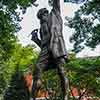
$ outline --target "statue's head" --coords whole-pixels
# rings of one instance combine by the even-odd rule
[[[43,22],[48,21],[48,19],[49,11],[45,8],[43,8],[39,10],[37,14],[38,19],[40,19],[40,21],[45,21]]]
[[[48,0],[48,4],[51,6],[53,6],[53,0]]]

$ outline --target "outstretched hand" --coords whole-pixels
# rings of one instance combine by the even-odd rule
[[[36,7],[39,5],[34,3],[38,0],[32,0],[32,4]]]
[[[33,3],[37,1],[38,0],[32,0]]]

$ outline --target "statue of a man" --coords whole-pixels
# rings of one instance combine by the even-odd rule
[[[57,69],[59,77],[60,77],[61,83],[62,92],[63,96],[63,100],[68,100],[68,88],[69,84],[68,80],[65,76],[64,72],[64,68],[65,58],[67,61],[67,54],[66,52],[65,45],[62,33],[62,19],[60,15],[60,0],[53,0],[53,8],[49,14],[48,10],[45,8],[40,9],[37,14],[37,16],[40,21],[40,34],[41,40],[38,39],[37,32],[39,30],[34,30],[32,33],[32,40],[34,41],[40,46],[41,50],[38,60],[36,64],[36,66],[35,71],[33,75],[33,85],[32,92],[33,100],[36,100],[36,95],[41,86],[41,76],[42,72],[47,70],[51,68],[56,69]]]

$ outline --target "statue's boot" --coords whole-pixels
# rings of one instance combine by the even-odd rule
[[[66,96],[65,95],[64,100],[68,100],[68,96]]]
[[[62,84],[61,88],[62,87],[63,99],[64,100],[68,100],[68,96],[69,86],[69,82],[67,78],[64,78],[64,79],[61,84]]]
[[[35,80],[32,87],[32,96],[33,100],[36,100],[36,97],[38,92],[41,87],[42,83],[40,79],[36,80]]]

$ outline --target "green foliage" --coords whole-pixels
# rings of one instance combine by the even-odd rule
[[[34,64],[36,60],[38,53],[34,50],[35,49],[31,46],[22,47],[20,44],[16,44],[15,46],[15,50],[14,48],[13,51],[12,56],[9,61],[9,66],[19,66],[19,68],[23,70],[23,69],[27,68],[30,64]]]
[[[90,93],[92,96],[96,96],[100,97],[100,93],[99,89],[100,85],[100,76],[99,78],[100,74],[100,57],[96,57],[98,58],[83,58],[74,60],[67,64],[66,66],[68,73],[69,74],[67,74],[70,80],[70,84],[73,86],[78,87],[80,89],[81,89],[85,88],[89,94]]]
[[[29,65],[35,63],[37,55],[37,54],[33,49],[35,48],[31,46],[23,47],[19,44],[16,42],[18,42],[17,37],[15,37],[14,33],[20,30],[22,28],[19,26],[19,22],[23,19],[19,17],[22,12],[24,14],[29,6],[31,6],[32,3],[36,1],[37,0],[30,1],[32,0],[0,0],[0,96],[1,98],[4,93],[5,89],[8,87],[9,81],[17,66],[18,68],[19,66],[20,70],[26,70]]]
[[[81,6],[79,10],[75,12],[75,16],[72,18],[67,18],[66,16],[66,20],[67,19],[69,23],[68,24],[69,27],[75,29],[75,31],[71,38],[70,37],[70,41],[74,43],[74,50],[76,53],[82,50],[86,46],[93,48],[94,48],[98,45],[100,44],[100,9],[99,11],[100,7],[100,1],[98,0],[90,0],[92,1],[88,1],[82,6]]]
[[[61,95],[61,90],[60,86],[61,88],[60,84],[60,80],[57,73],[57,70],[53,69],[54,70],[49,70],[44,73],[43,74],[43,78],[42,76],[44,87],[45,88],[48,90],[50,90],[50,88],[53,92],[52,96],[55,98],[56,97],[62,96]],[[58,93],[58,91],[59,91],[59,92]]]
[[[18,68],[22,71],[26,71],[31,63],[33,66],[33,70],[34,68],[34,64],[36,61],[36,57],[37,59],[38,54],[35,50],[34,52],[34,47],[31,46],[23,47],[19,44],[15,42],[14,41],[11,45],[13,44],[13,48],[10,48],[10,52],[0,52],[1,57],[0,66],[0,71],[1,69],[0,74],[0,96],[2,96],[4,94],[5,90],[9,85],[7,84],[9,84],[9,80],[10,80],[12,75],[17,67],[20,67]],[[2,49],[1,49],[2,51],[4,50]],[[7,44],[6,41],[5,43]]]
[[[27,86],[26,88],[26,84],[24,78],[24,77],[21,71],[19,71],[18,67],[12,76],[9,87],[8,88],[5,93],[4,98],[4,100],[29,100],[30,98],[29,92]]]
[[[33,0],[34,1],[28,0],[1,0],[0,3],[0,60],[7,60],[7,59],[10,54],[9,54],[14,47],[14,43],[16,42],[16,37],[14,35],[15,32],[20,30],[22,28],[19,26],[19,22],[20,22],[22,18],[19,17],[22,11],[23,12],[25,13],[27,9],[27,7],[28,7],[33,3],[31,2],[36,2]],[[18,9],[20,8],[20,10],[16,10]]]

